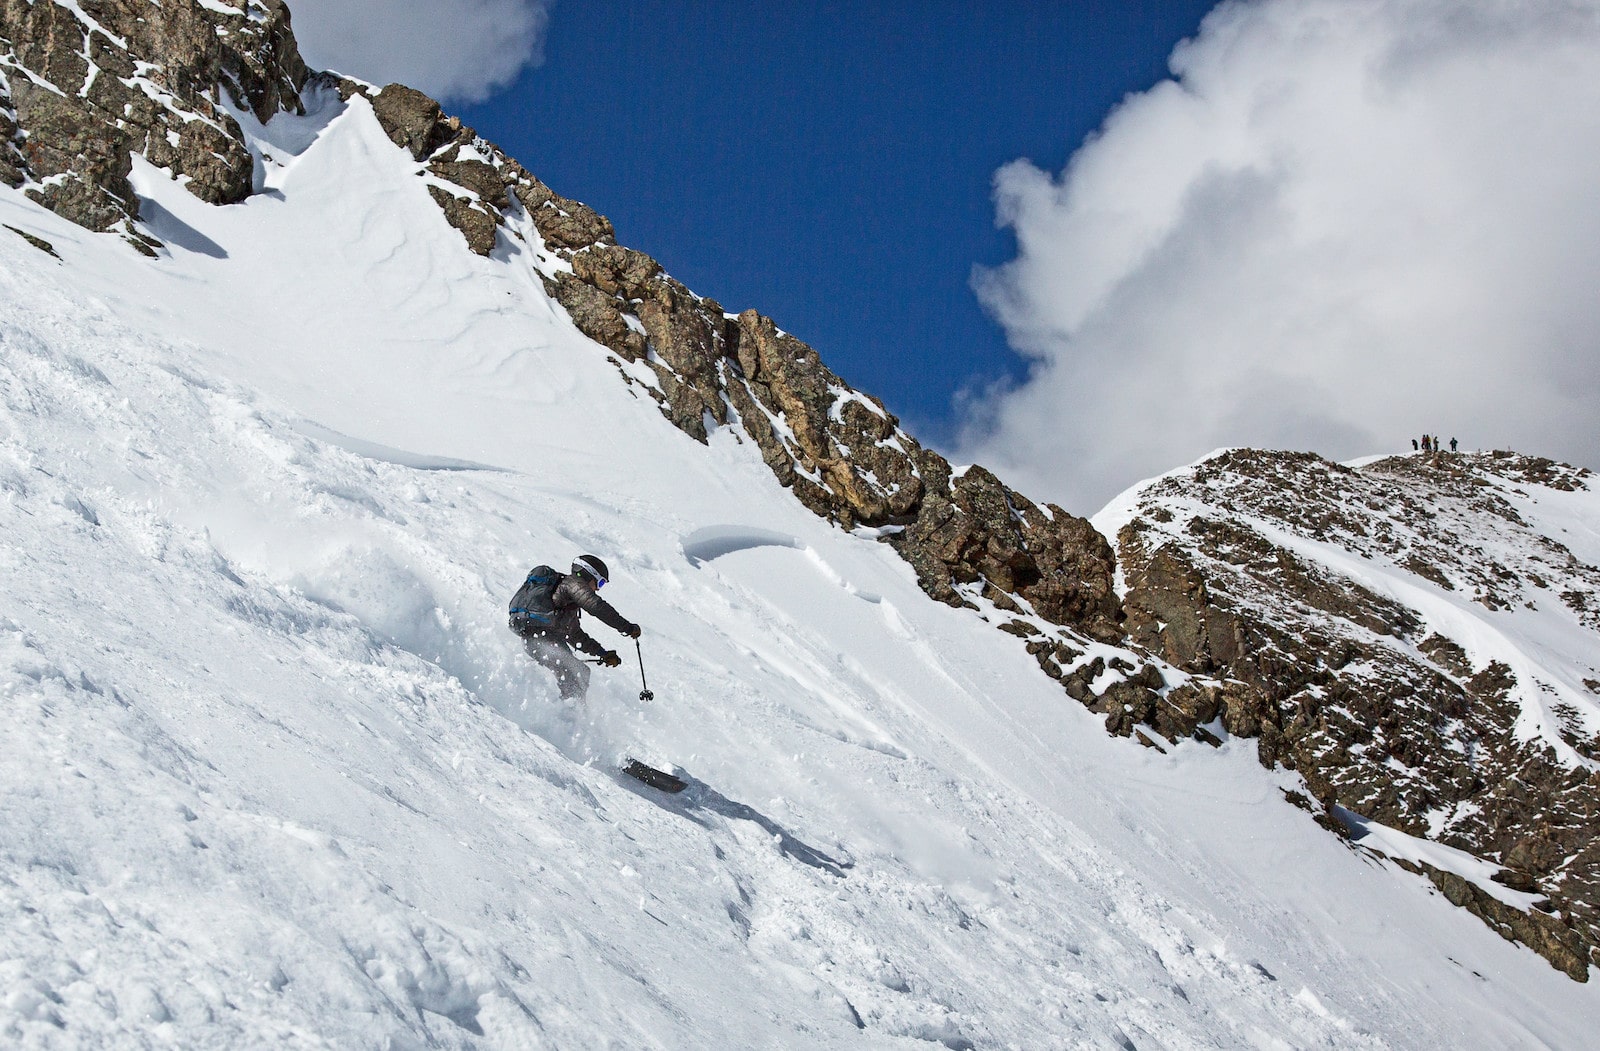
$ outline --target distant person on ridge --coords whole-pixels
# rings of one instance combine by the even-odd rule
[[[1431,438],[1425,434],[1421,438],[1422,451],[1427,452],[1432,452]]]
[[[620,665],[620,657],[584,632],[580,624],[581,613],[586,611],[625,636],[636,639],[642,634],[640,626],[628,620],[596,593],[609,579],[609,569],[599,557],[585,554],[576,559],[567,575],[543,565],[535,566],[510,602],[510,629],[523,638],[528,655],[555,675],[562,700],[583,699],[592,673],[586,663],[574,653],[574,648],[596,657],[608,668]]]
[[[1457,452],[1458,446],[1458,442],[1456,438],[1452,437],[1449,442],[1451,452],[1453,453]]]
[[[1417,438],[1411,439],[1414,451],[1418,451],[1419,445]]]

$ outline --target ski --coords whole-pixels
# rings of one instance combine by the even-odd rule
[[[687,786],[686,782],[672,775],[630,758],[622,772],[654,788],[667,793],[677,793],[683,791]]]

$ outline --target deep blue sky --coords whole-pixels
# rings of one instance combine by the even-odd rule
[[[1014,253],[1010,232],[995,230],[990,185],[994,169],[1020,156],[1055,171],[1117,101],[1162,79],[1172,46],[1193,33],[1214,0],[1085,0],[1081,2],[753,3],[748,0],[562,0],[553,8],[543,63],[486,103],[450,108],[561,193],[584,201],[613,219],[619,242],[649,253],[692,289],[735,311],[754,307],[812,345],[845,380],[880,397],[922,440],[947,444],[958,426],[952,400],[959,390],[1026,369],[969,289],[972,266],[1003,263]]]

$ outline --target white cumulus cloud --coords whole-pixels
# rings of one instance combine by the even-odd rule
[[[303,57],[313,69],[333,69],[380,85],[397,81],[439,98],[477,102],[510,82],[522,68],[542,62],[542,46],[548,19],[548,0],[290,0],[291,20]]]
[[[974,276],[979,296],[1033,366],[1025,382],[975,397],[959,456],[996,465],[1015,484],[1086,514],[1127,485],[1229,444],[1304,449],[1338,458],[1410,448],[1410,436],[1434,432],[1473,447],[1511,447],[1595,466],[1600,400],[1600,0],[1229,0],[1169,60],[1173,78],[1124,101],[1056,176],[1018,160],[996,173],[997,218],[1017,236],[1016,259]]]

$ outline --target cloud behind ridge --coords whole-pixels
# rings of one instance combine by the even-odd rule
[[[1341,458],[1405,448],[1422,431],[1460,437],[1468,447],[1510,446],[1594,466],[1600,399],[1600,0],[1229,0],[1169,60],[1174,78],[1124,101],[1056,176],[1017,160],[995,174],[997,220],[1017,237],[1017,258],[973,277],[980,298],[1033,366],[1026,382],[973,397],[959,456],[996,465],[1013,483],[1087,513],[1126,486],[1228,444],[1299,448]]]
[[[442,99],[480,101],[511,82],[524,66],[540,64],[548,14],[548,0],[299,0],[291,3],[292,22],[303,55],[311,68],[336,70],[380,85],[397,81]]]

